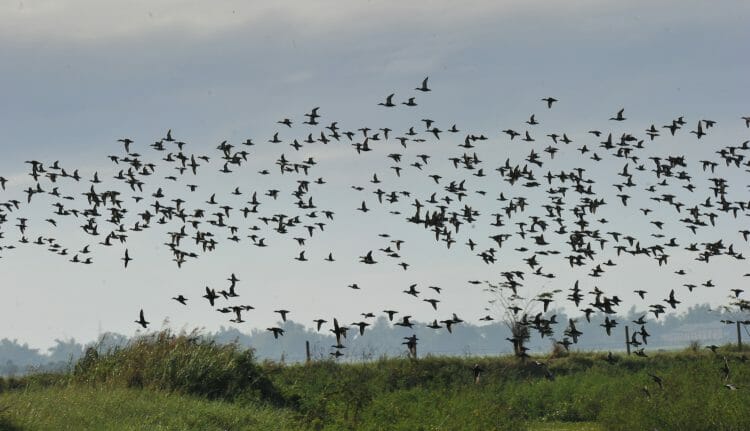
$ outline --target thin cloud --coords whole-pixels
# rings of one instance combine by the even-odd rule
[[[278,2],[227,0],[204,2],[177,0],[146,1],[140,0],[116,4],[94,0],[23,0],[16,3],[8,2],[0,7],[0,32],[23,38],[35,39],[52,37],[78,41],[98,41],[116,38],[140,38],[144,32],[176,31],[188,34],[208,35],[233,29],[259,26],[267,28],[275,27],[277,31],[306,34],[333,33],[368,30],[382,31],[384,26],[400,23],[407,26],[462,26],[500,14],[509,14],[517,10],[544,9],[548,14],[551,9],[566,10],[572,6],[568,3],[553,4],[540,0],[532,2],[517,0],[494,1],[484,0],[461,2],[446,0],[425,2],[383,1],[379,2],[351,1],[344,2],[331,0],[316,2],[300,1]],[[594,4],[590,1],[577,1],[578,6]]]

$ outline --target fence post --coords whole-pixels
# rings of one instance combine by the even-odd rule
[[[626,347],[627,355],[630,355],[631,353],[630,343],[629,326],[628,327],[626,324],[625,329]]]
[[[305,341],[306,357],[306,362],[308,365],[311,361],[311,358],[310,345],[309,341]]]
[[[741,322],[739,321],[736,322],[737,334],[737,338],[738,350],[741,351],[742,351],[742,346],[741,331],[741,327],[740,329]]]

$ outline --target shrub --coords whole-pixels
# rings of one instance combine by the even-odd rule
[[[74,367],[73,377],[75,381],[93,384],[110,384],[114,386],[158,389],[230,400],[253,400],[279,404],[284,402],[279,392],[255,362],[252,350],[242,348],[235,344],[219,345],[194,331],[188,334],[174,335],[168,329],[161,332],[134,338],[127,346],[110,348],[103,352],[90,348]]]

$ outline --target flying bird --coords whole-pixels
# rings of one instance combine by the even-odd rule
[[[420,87],[415,88],[415,90],[421,91],[423,92],[427,92],[431,91],[431,89],[427,87],[428,77],[425,77]]]
[[[139,320],[137,320],[134,322],[140,325],[141,325],[145,330],[150,323],[151,322],[146,321],[144,315],[143,309],[140,310]]]

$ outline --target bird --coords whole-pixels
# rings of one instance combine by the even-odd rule
[[[283,309],[279,310],[274,310],[274,312],[280,314],[282,321],[286,322],[286,317],[289,312],[291,312],[288,310]]]
[[[437,319],[434,319],[433,322],[427,325],[426,326],[432,329],[438,329],[442,328],[442,326],[438,324]]]
[[[624,107],[623,109],[620,109],[614,117],[610,117],[609,120],[619,121],[623,121],[626,119],[623,115],[624,111]]]
[[[420,87],[415,88],[415,90],[421,91],[424,92],[428,92],[432,90],[427,87],[428,77],[425,77]]]
[[[691,134],[695,134],[698,139],[701,139],[701,137],[705,136],[706,133],[703,131],[702,122],[699,121],[697,125],[697,126],[696,130],[692,131],[690,131]]]
[[[360,256],[360,261],[361,263],[370,264],[375,264],[378,262],[373,259],[372,252],[370,249],[364,256]]]
[[[127,268],[130,261],[134,260],[133,259],[129,257],[128,249],[126,249],[125,252],[124,256],[121,260],[125,261],[124,262],[124,267]]]
[[[545,97],[547,98],[542,98],[541,100],[546,102],[548,109],[551,109],[553,103],[558,101],[558,100],[552,97]]]
[[[403,105],[410,106],[417,106],[417,104],[415,101],[415,97],[410,97],[406,102],[402,102]]]
[[[393,316],[398,313],[397,311],[393,310],[384,310],[383,312],[387,314],[388,316],[389,321],[393,321]]]
[[[680,301],[676,300],[674,296],[674,289],[673,289],[670,291],[669,298],[665,299],[665,303],[666,302],[670,305],[672,309],[676,309],[676,305],[680,303]]]
[[[137,320],[134,322],[140,325],[145,329],[147,329],[147,326],[151,323],[147,321],[146,321],[144,316],[144,312],[142,308],[140,311],[139,320]]]
[[[358,322],[351,323],[353,324],[351,325],[356,326],[360,329],[359,330],[361,336],[364,335],[364,331],[367,326],[370,326],[370,324],[366,322],[362,321]]]
[[[123,139],[118,139],[118,142],[122,143],[126,152],[126,153],[130,153],[130,146],[133,142],[134,141],[128,138],[121,138]]]
[[[408,316],[402,316],[402,320],[399,322],[394,323],[394,325],[412,328],[414,325],[410,320],[411,316],[406,315]]]
[[[386,98],[385,102],[382,102],[378,103],[378,105],[388,107],[392,107],[396,106],[392,101],[394,95],[393,93],[386,97]]]
[[[323,319],[316,319],[312,322],[316,323],[316,327],[318,332],[319,332],[321,328],[324,323],[327,323],[327,320]]]
[[[207,286],[205,287],[206,293],[202,298],[206,298],[209,302],[209,304],[213,307],[215,303],[215,300],[219,298],[217,294],[214,289],[212,289]]]
[[[417,284],[411,284],[408,289],[403,291],[405,293],[412,296],[417,297],[420,292],[416,290],[416,288]]]

